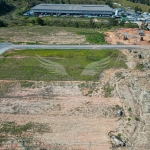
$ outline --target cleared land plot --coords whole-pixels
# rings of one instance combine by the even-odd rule
[[[23,87],[19,86],[21,81],[8,81],[7,83],[15,85],[7,92],[3,98],[0,98],[0,122],[1,124],[0,129],[2,137],[0,143],[2,149],[13,146],[21,146],[20,140],[23,139],[25,142],[26,148],[35,145],[36,148],[44,148],[46,149],[58,146],[57,150],[63,150],[61,149],[70,150],[68,149],[82,150],[87,149],[91,140],[91,148],[95,150],[109,150],[110,144],[108,135],[109,131],[114,131],[118,126],[117,118],[116,113],[119,106],[121,106],[120,100],[117,98],[104,98],[100,96],[97,92],[93,93],[91,97],[83,95],[79,86],[83,82],[43,82],[43,85],[39,82],[33,82],[34,86],[39,83],[40,87]],[[0,81],[0,84],[3,85],[6,81]],[[10,141],[13,141],[12,145]],[[35,143],[38,145],[37,147]]]
[[[104,37],[106,36],[103,34],[98,32],[98,30],[94,29],[73,28],[65,27],[59,27],[39,26],[25,26],[20,27],[18,26],[16,27],[10,27],[0,28],[0,42],[11,42],[17,44],[91,44],[89,43],[96,44],[104,44],[106,43]]]
[[[12,50],[3,54],[0,59],[0,129],[1,145],[0,149],[13,148],[18,148],[23,149],[21,141],[24,140],[26,148],[37,148],[62,150],[63,149],[68,150],[72,149],[77,150],[83,150],[89,148],[90,142],[91,140],[91,149],[96,150],[109,150],[111,146],[110,139],[108,133],[117,129],[119,125],[118,118],[116,114],[117,110],[122,107],[119,98],[112,97],[106,98],[103,95],[102,86],[103,86],[99,79],[100,78],[99,74],[105,70],[111,68],[126,68],[125,62],[125,58],[119,50],[100,50],[102,51],[94,50]],[[52,61],[62,65],[68,74],[68,76],[57,75],[54,71],[44,67],[42,61],[44,60]],[[102,63],[104,67],[100,67],[98,72],[93,76],[81,76],[82,71],[88,64],[93,63],[100,62],[105,59],[106,63]],[[98,81],[100,82],[92,82],[94,81]]]
[[[46,81],[57,80],[88,80],[86,81],[92,80],[96,81],[99,79],[99,75],[103,70],[108,69],[113,67],[120,68],[126,68],[125,62],[125,58],[121,53],[120,51],[114,50],[100,50],[102,51],[94,50],[16,50],[14,51],[10,51],[3,54],[3,55],[0,59],[0,79],[24,80],[42,80]],[[96,73],[90,76],[87,74],[82,76],[81,74],[87,65],[92,65],[94,66],[90,69],[96,68]],[[62,73],[57,71],[62,70]],[[95,64],[90,64],[92,63],[96,63],[96,67]],[[67,72],[64,75],[63,72]],[[52,67],[55,66],[55,69]]]

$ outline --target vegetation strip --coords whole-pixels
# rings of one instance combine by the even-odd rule
[[[90,80],[97,81],[99,78],[99,74],[106,69],[112,68],[115,65],[116,68],[126,68],[125,61],[124,63],[125,58],[123,55],[117,63],[116,62],[118,56],[121,52],[117,50],[100,50],[102,51],[94,50],[16,50],[14,51],[9,51],[3,54],[3,56],[0,60],[0,79],[27,80],[42,80],[46,81],[57,80],[83,80],[92,81]],[[99,72],[93,75],[81,75],[86,66],[92,63],[97,63],[108,57],[108,60],[102,64],[103,66],[97,68],[96,73],[97,71]],[[59,64],[57,65],[64,67],[64,69],[68,75],[56,74],[56,72],[52,70],[49,66],[49,61],[50,61],[55,65]],[[45,62],[41,62],[41,58],[43,58]],[[40,57],[40,60],[37,58]]]

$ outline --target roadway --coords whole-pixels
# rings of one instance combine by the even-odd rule
[[[21,50],[26,49],[94,49],[98,50],[107,49],[149,49],[150,51],[150,45],[17,45],[9,43],[0,43],[0,55],[6,51],[12,49],[17,49]]]

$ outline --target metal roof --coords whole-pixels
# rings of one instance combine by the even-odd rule
[[[107,5],[92,5],[82,4],[84,5],[76,4],[40,4],[38,5],[37,5],[30,10],[34,10],[32,11],[37,10],[66,10],[64,11],[68,10],[73,11],[71,10],[78,11],[113,11],[113,9]]]

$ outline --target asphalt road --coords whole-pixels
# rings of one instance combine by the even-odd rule
[[[20,50],[27,49],[95,49],[99,50],[106,49],[149,49],[150,51],[150,46],[148,45],[16,45],[9,43],[0,43],[0,55],[6,51],[10,49],[22,49]]]

